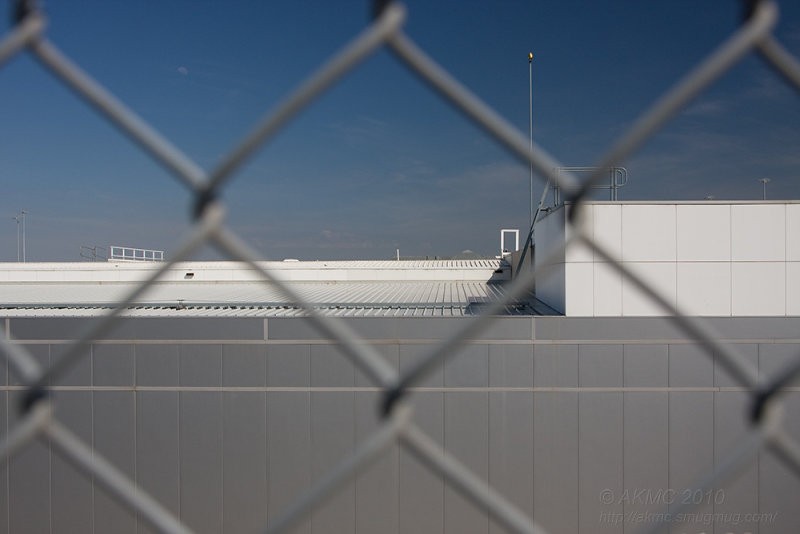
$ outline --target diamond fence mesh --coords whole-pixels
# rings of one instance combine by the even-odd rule
[[[377,2],[374,22],[315,71],[271,113],[261,119],[247,137],[213,170],[202,169],[89,76],[47,40],[45,17],[33,2],[18,1],[16,27],[0,41],[0,65],[26,50],[66,86],[73,90],[180,180],[195,203],[193,232],[155,273],[69,347],[46,369],[21,345],[0,337],[3,357],[26,388],[18,419],[0,443],[0,462],[4,468],[15,455],[38,440],[46,443],[124,506],[162,533],[190,532],[190,528],[62,424],[54,414],[55,403],[47,387],[87,357],[88,348],[123,320],[120,314],[172,266],[209,243],[230,259],[246,262],[263,280],[276,285],[305,311],[320,331],[338,342],[345,355],[383,391],[380,407],[384,422],[333,469],[319,479],[264,529],[269,533],[283,532],[353,478],[362,468],[398,444],[513,533],[541,533],[545,531],[454,458],[415,424],[413,409],[408,401],[412,389],[445,359],[458,357],[462,343],[481,334],[508,303],[528,293],[538,273],[533,269],[514,278],[502,300],[485,306],[485,311],[403,373],[398,373],[377,350],[363,340],[343,321],[324,315],[259,263],[258,254],[225,225],[225,211],[217,196],[246,160],[278,134],[285,125],[347,73],[380,48],[387,47],[418,76],[519,159],[532,165],[543,180],[556,184],[573,205],[569,221],[573,230],[565,248],[583,242],[659,305],[686,334],[706,349],[750,394],[750,435],[731,448],[725,460],[698,474],[694,487],[706,491],[733,479],[753,462],[759,450],[767,450],[800,477],[800,445],[787,435],[783,422],[781,394],[800,374],[800,355],[778,374],[763,382],[752,364],[729,345],[722,344],[700,319],[684,315],[663,296],[624,266],[584,231],[580,206],[594,183],[604,178],[603,169],[618,165],[663,127],[695,97],[749,53],[760,54],[788,84],[800,90],[800,64],[771,34],[779,14],[774,1],[752,1],[748,17],[735,33],[636,120],[598,161],[597,172],[582,182],[569,173],[556,173],[562,165],[504,120],[426,55],[403,31],[406,12],[402,4]],[[672,506],[662,520],[646,526],[645,532],[660,532],[669,528],[669,514],[678,514],[691,504]]]

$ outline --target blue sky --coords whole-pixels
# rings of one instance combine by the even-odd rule
[[[406,256],[449,256],[467,248],[488,255],[497,254],[500,228],[525,228],[528,223],[528,169],[449,106],[383,49],[364,63],[315,103],[241,169],[223,192],[230,226],[268,259],[376,259],[393,257],[397,248]],[[741,7],[735,0],[650,2],[504,1],[410,2],[405,32],[437,62],[528,136],[528,51],[533,51],[533,139],[566,166],[590,166],[645,108],[736,29]],[[201,166],[211,168],[266,112],[368,23],[368,2],[238,1],[198,1],[136,2],[81,0],[43,4],[49,19],[47,38]],[[78,261],[81,245],[120,245],[172,251],[190,227],[190,196],[184,187],[46,72],[27,53],[0,67],[0,217],[0,261],[16,261],[17,225],[11,217],[26,209],[28,261]],[[757,178],[770,177],[769,199],[800,199],[800,93],[788,87],[753,55],[728,73],[624,165],[631,174],[621,199],[758,199],[762,193]],[[775,33],[784,46],[800,57],[800,4],[781,1],[782,16]],[[0,12],[9,13],[9,0],[0,0]],[[7,16],[0,23],[0,35],[10,28]],[[536,198],[543,184],[535,180]]]

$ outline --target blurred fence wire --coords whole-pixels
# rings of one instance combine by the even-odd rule
[[[3,357],[27,389],[20,407],[20,416],[0,444],[0,464],[4,468],[12,457],[38,439],[45,442],[115,499],[162,533],[191,532],[187,526],[58,421],[48,386],[86,358],[90,344],[104,337],[121,319],[120,314],[175,263],[188,258],[201,247],[210,244],[230,259],[245,262],[263,279],[279,287],[286,296],[304,308],[318,329],[338,342],[345,354],[384,392],[380,405],[383,423],[332,470],[316,482],[264,530],[271,533],[283,532],[391,447],[398,444],[513,533],[541,533],[545,531],[454,458],[416,425],[408,399],[409,391],[446,358],[457,358],[462,343],[478,335],[505,305],[529,291],[537,274],[534,269],[516,278],[501,301],[485,306],[485,312],[429,353],[418,364],[399,375],[379,353],[352,331],[346,322],[322,314],[260,264],[258,254],[225,225],[225,212],[217,193],[229,184],[245,161],[281,132],[282,128],[337,81],[380,48],[388,48],[403,64],[518,158],[535,169],[544,182],[550,180],[573,205],[569,221],[573,229],[567,247],[583,242],[663,308],[683,331],[705,347],[709,359],[716,353],[725,369],[751,392],[750,433],[722,462],[697,475],[696,487],[707,491],[742,473],[762,449],[771,452],[800,478],[800,446],[783,430],[780,393],[800,375],[800,357],[771,379],[759,382],[756,368],[733,348],[721,344],[699,318],[686,316],[647,283],[628,270],[584,230],[580,207],[593,185],[604,177],[603,170],[620,164],[702,92],[750,52],[760,55],[784,80],[800,91],[800,64],[771,34],[779,16],[776,2],[768,0],[749,2],[747,15],[740,28],[642,114],[597,162],[598,171],[581,182],[571,173],[555,172],[564,166],[514,128],[437,64],[403,32],[406,10],[399,2],[377,2],[373,23],[318,68],[255,127],[213,170],[204,170],[118,100],[47,39],[45,15],[33,1],[19,0],[16,4],[16,24],[0,41],[0,66],[25,50],[181,181],[194,201],[194,226],[191,235],[172,252],[169,260],[70,347],[48,368],[42,369],[26,348],[0,337]],[[667,513],[663,522],[648,525],[648,532],[660,532],[669,528]],[[684,511],[678,507],[668,511],[675,514]]]

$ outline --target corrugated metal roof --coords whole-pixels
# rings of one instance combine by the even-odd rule
[[[135,306],[127,309],[120,314],[124,317],[162,317],[166,318],[183,317],[189,318],[200,317],[260,317],[267,318],[304,317],[309,314],[304,309],[293,306],[225,306],[189,307],[183,308],[160,306]],[[415,306],[407,307],[338,306],[314,308],[325,315],[340,317],[459,317],[479,314],[481,308],[456,306]],[[78,318],[83,317],[99,317],[111,311],[111,307],[29,307],[12,309],[0,309],[0,316],[9,318],[62,317]],[[553,313],[549,308],[529,305],[508,306],[502,315],[548,315]]]
[[[298,283],[288,283],[290,288],[321,311],[331,315],[378,315],[382,316],[421,315],[471,315],[486,302],[496,299],[503,294],[503,285],[495,283],[455,282],[378,282]],[[156,284],[133,306],[128,309],[125,315],[146,316],[178,315],[191,316],[291,316],[304,314],[302,309],[294,305],[293,300],[282,294],[275,284],[245,283]],[[126,295],[134,291],[137,284],[117,283],[100,285],[84,284],[21,284],[10,287],[0,284],[0,294],[4,303],[0,308],[0,314],[7,317],[22,316],[90,316],[102,314],[104,310],[109,310]],[[509,306],[507,313],[535,313],[530,306]]]
[[[504,277],[503,265],[500,259],[480,260],[365,261],[302,261],[258,262],[258,266],[269,271],[278,279],[294,281],[348,281],[371,280],[469,280],[482,281]],[[140,281],[148,278],[164,264],[149,262],[86,262],[82,263],[0,263],[0,282],[105,282]],[[177,281],[191,279],[198,281],[249,281],[261,278],[248,265],[240,262],[221,261],[217,262],[180,262],[170,266],[161,277],[161,281]]]
[[[510,277],[499,260],[405,261],[401,262],[277,262],[279,268],[293,273],[284,282],[290,289],[323,313],[336,316],[461,316],[476,314],[484,303],[499,298],[504,290],[503,280]],[[152,317],[181,316],[293,317],[307,314],[275,284],[258,279],[240,264],[229,262],[194,262],[175,265],[173,274],[152,285],[123,315]],[[120,264],[90,264],[90,270],[82,267],[88,264],[66,264],[72,268],[58,269],[52,264],[29,265],[29,271],[19,270],[19,264],[13,264],[17,269],[14,274],[0,280],[0,317],[66,317],[97,316],[106,313],[138,287],[139,277],[151,274],[157,264],[121,266],[136,277],[122,276],[110,281],[111,275],[120,271]],[[520,303],[506,307],[506,314],[536,314],[553,312],[538,304]],[[332,274],[332,280],[324,280],[326,274]],[[59,273],[58,279],[53,279],[53,273]],[[412,276],[404,276],[403,271],[408,271]],[[362,271],[353,275],[352,269]]]
[[[421,282],[377,282],[287,282],[287,286],[307,301],[319,304],[458,304],[468,303],[470,299],[494,297],[502,291],[499,283],[429,281]],[[157,283],[150,287],[138,301],[144,304],[177,304],[182,301],[185,305],[229,304],[254,304],[269,305],[293,303],[292,299],[286,297],[275,283],[255,281],[251,282],[235,282]],[[55,304],[60,305],[105,305],[117,303],[137,288],[137,283],[19,283],[15,284],[0,284],[0,297],[3,307],[15,306]]]

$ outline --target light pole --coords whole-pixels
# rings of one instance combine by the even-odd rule
[[[21,241],[22,249],[22,262],[26,261],[25,233],[25,216],[28,212],[24,210],[21,210],[18,215],[12,218],[17,222],[17,262],[21,261],[20,260],[20,221],[22,228],[22,243]]]
[[[532,63],[533,53],[529,52],[528,56],[529,62],[529,135],[530,139],[529,154],[532,158],[533,149],[532,151]],[[529,226],[532,226],[534,213],[533,208],[533,176],[532,161],[529,162],[530,202],[530,207]]]
[[[16,221],[17,225],[17,262],[21,261],[20,260],[20,223],[21,217],[19,216],[15,216],[11,218]]]
[[[22,218],[22,261],[26,263],[26,246],[25,225],[25,216],[28,212],[22,209],[20,213]]]
[[[22,226],[22,239],[21,244],[22,258],[22,262],[26,262],[25,243],[25,216],[28,212],[22,209],[17,216],[11,218],[16,221],[17,225],[17,262],[21,261],[20,260],[20,221]]]
[[[763,193],[762,200],[766,200],[766,184],[770,182],[772,180],[769,178],[761,178],[757,180],[762,183],[763,189]]]

